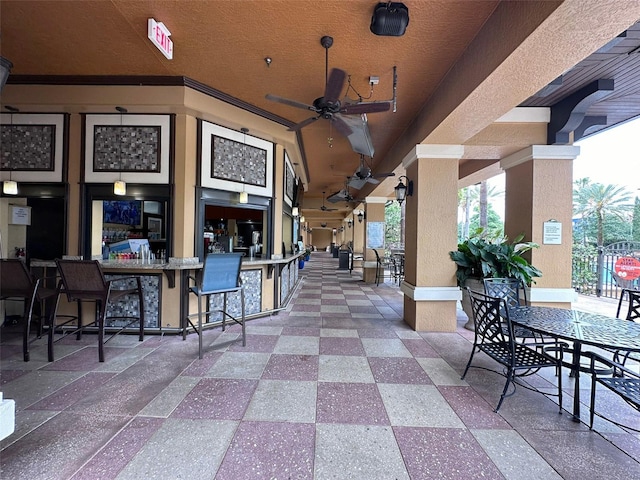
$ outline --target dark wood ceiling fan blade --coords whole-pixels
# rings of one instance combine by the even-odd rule
[[[342,106],[340,112],[344,114],[352,114],[375,113],[382,112],[390,110],[391,106],[390,102],[375,102],[371,103],[367,103],[347,104]]]
[[[297,131],[310,124],[316,121],[316,120],[321,117],[316,116],[318,117],[311,117],[289,128],[288,127],[288,131]]]
[[[377,174],[371,176],[374,178],[383,178],[395,176],[395,173],[381,173],[383,174]]]
[[[332,122],[333,122],[336,129],[343,135],[347,137],[353,133],[353,131],[351,128],[338,114],[334,114],[332,118]]]
[[[333,103],[337,102],[340,97],[345,82],[346,76],[346,72],[340,69],[335,68],[331,70],[326,86],[324,94],[324,103]]]
[[[294,107],[303,109],[308,110],[314,110],[313,106],[305,104],[301,102],[296,101],[270,94],[265,95],[265,97],[268,100],[280,103]]]

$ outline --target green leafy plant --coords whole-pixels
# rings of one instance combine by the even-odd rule
[[[529,285],[536,282],[532,278],[542,276],[542,272],[531,264],[521,255],[540,246],[535,242],[522,242],[524,235],[522,234],[515,238],[513,242],[509,242],[506,236],[498,234],[492,234],[480,228],[469,238],[458,244],[458,250],[449,252],[450,257],[457,265],[456,275],[459,286],[464,286],[467,279],[472,278],[482,279],[503,277],[520,279],[524,284]]]

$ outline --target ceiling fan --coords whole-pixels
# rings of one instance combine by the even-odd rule
[[[334,208],[329,208],[325,206],[325,193],[327,193],[323,191],[323,199],[322,206],[319,208],[314,210],[320,210],[324,212],[334,211],[338,210]]]
[[[390,102],[342,103],[339,98],[344,86],[347,75],[344,70],[333,68],[329,74],[328,67],[328,49],[333,45],[333,38],[329,36],[323,36],[320,41],[321,45],[325,48],[325,90],[323,96],[315,99],[311,105],[270,94],[265,95],[267,99],[294,107],[312,111],[315,115],[289,128],[290,131],[297,131],[321,118],[329,120],[341,134],[347,137],[353,133],[351,126],[343,119],[341,115],[359,115],[387,111],[391,108]]]
[[[345,181],[345,185],[344,189],[334,193],[327,197],[327,201],[334,203],[338,203],[342,201],[349,203],[362,201],[352,196],[349,190],[348,181],[351,177],[347,177],[347,181]]]
[[[360,155],[360,164],[353,176],[349,177],[348,186],[352,187],[359,190],[367,183],[378,184],[379,182],[378,178],[384,178],[396,175],[392,172],[377,174],[373,174],[370,167],[365,160],[364,155]]]

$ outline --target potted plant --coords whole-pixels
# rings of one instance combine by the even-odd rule
[[[511,243],[505,235],[487,232],[483,229],[478,229],[473,235],[458,244],[458,250],[449,252],[450,257],[457,265],[456,275],[458,286],[463,287],[469,287],[473,290],[483,291],[484,287],[481,281],[485,278],[518,278],[526,287],[535,282],[533,278],[542,276],[542,272],[521,255],[540,246],[535,242],[522,242],[524,234],[519,235]],[[470,320],[464,328],[472,329],[472,315],[470,303],[465,290],[463,291],[462,307]]]
[[[304,260],[307,261],[311,260],[310,259],[311,251],[312,251],[310,247],[307,247],[305,250]]]

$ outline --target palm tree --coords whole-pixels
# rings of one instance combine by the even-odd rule
[[[469,187],[469,198],[472,205],[472,210],[478,209],[479,215],[480,227],[484,228],[488,228],[488,213],[489,209],[488,207],[489,203],[503,195],[505,193],[494,186],[489,187],[486,181],[482,181],[473,188]]]
[[[590,183],[588,179],[582,179],[576,182],[577,187],[574,191],[574,205],[575,213],[581,215],[583,219],[589,217],[595,217],[596,222],[597,240],[597,246],[603,246],[604,230],[603,226],[605,217],[613,216],[624,219],[626,214],[632,209],[632,196],[623,186],[611,185],[605,185],[598,183]]]

